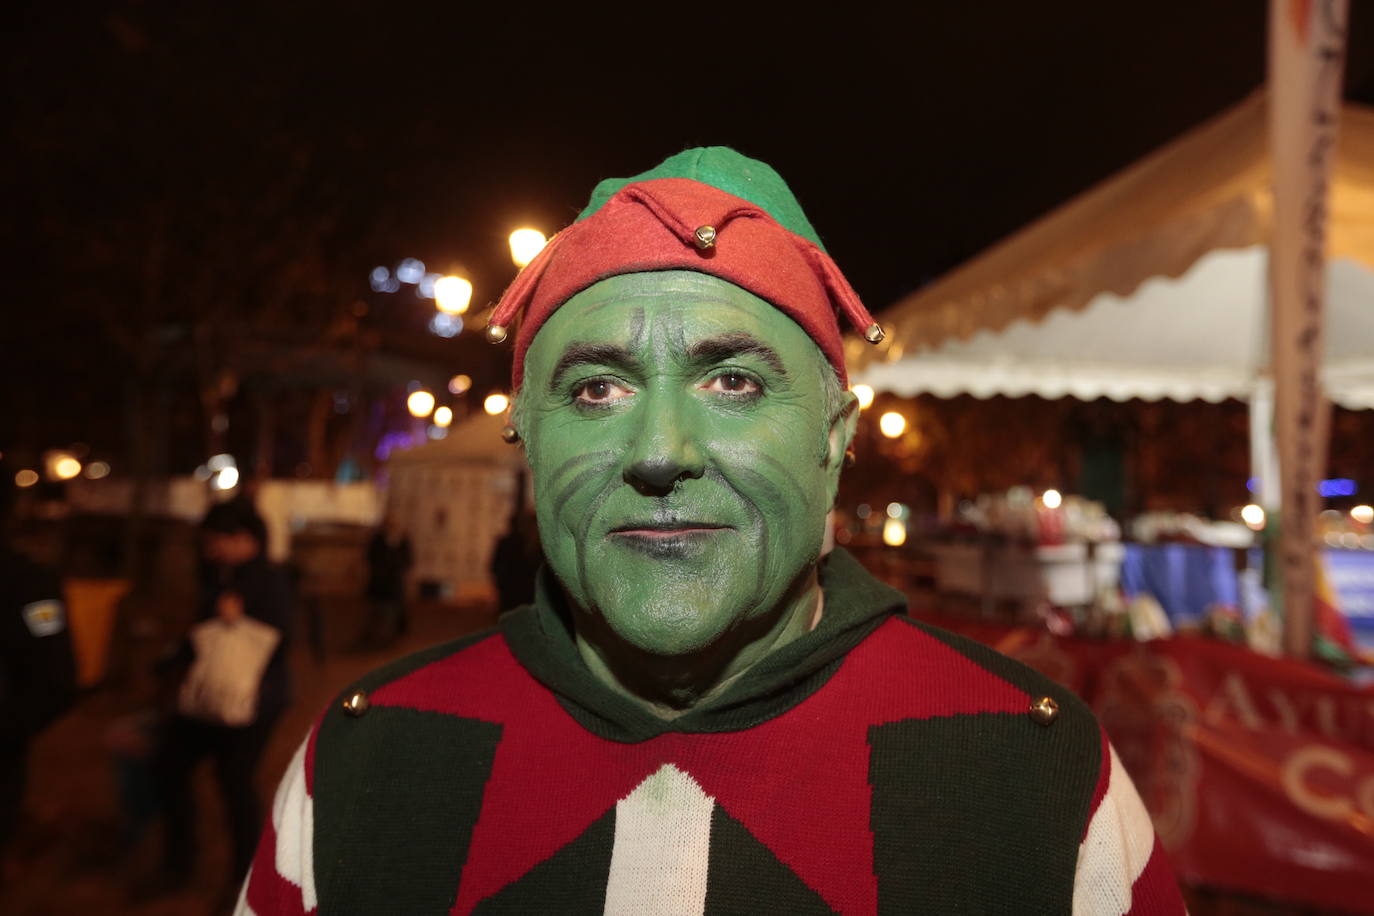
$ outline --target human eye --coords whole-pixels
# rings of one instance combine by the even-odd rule
[[[701,386],[703,390],[714,392],[729,397],[745,399],[752,399],[758,397],[762,392],[762,384],[752,376],[739,371],[731,370],[726,370],[715,373]]]
[[[573,388],[571,393],[573,401],[579,405],[592,406],[607,406],[635,393],[612,378],[594,378],[577,383]]]

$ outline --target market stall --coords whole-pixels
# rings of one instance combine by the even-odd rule
[[[1247,400],[1260,416],[1251,423],[1255,478],[1274,476],[1265,417],[1274,397],[1267,370],[1266,274],[1273,217],[1272,178],[1266,131],[1267,100],[1259,93],[1054,211],[881,314],[887,337],[877,349],[852,343],[854,381],[903,396],[922,394],[1096,399]],[[1334,402],[1349,409],[1374,408],[1374,217],[1374,110],[1345,104],[1331,185],[1323,387]],[[1374,648],[1374,611],[1355,600],[1344,608]],[[1344,570],[1360,566],[1357,559],[1333,559]],[[1145,568],[1141,552],[1130,557],[1134,568]]]

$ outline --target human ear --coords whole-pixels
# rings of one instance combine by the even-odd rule
[[[827,470],[827,485],[829,492],[829,499],[833,503],[837,495],[839,475],[844,463],[846,453],[856,434],[859,413],[857,397],[847,389],[842,395],[840,408],[831,419],[827,438],[826,459],[824,465]]]

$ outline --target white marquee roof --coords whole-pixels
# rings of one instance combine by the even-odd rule
[[[876,349],[854,338],[847,342],[851,376],[886,390],[990,396],[995,393],[1192,399],[1246,396],[1264,365],[1264,256],[1272,215],[1265,98],[1261,92],[1084,193],[880,314],[888,338]],[[1374,110],[1347,104],[1343,109],[1330,205],[1330,274],[1327,381],[1334,398],[1345,405],[1374,407],[1370,362],[1374,360],[1374,328],[1364,316],[1374,308]]]

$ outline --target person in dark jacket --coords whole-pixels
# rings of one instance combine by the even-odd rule
[[[7,533],[0,540],[0,857],[15,830],[26,780],[27,756],[30,741],[69,707],[75,695],[74,662],[62,590],[56,573],[16,552],[9,543]],[[13,500],[13,474],[0,469],[0,526],[6,525]]]
[[[388,644],[408,629],[407,609],[405,601],[406,575],[413,561],[413,552],[409,538],[395,518],[389,515],[370,540],[367,551],[368,577],[365,594],[368,604],[368,616],[359,639],[359,646],[366,649]]]
[[[239,882],[248,869],[260,824],[259,800],[254,785],[254,773],[273,729],[289,700],[287,646],[293,607],[289,581],[284,571],[270,564],[264,555],[265,525],[249,500],[240,498],[212,507],[200,527],[204,563],[197,621],[205,621],[217,616],[231,622],[246,616],[275,628],[282,635],[260,680],[256,718],[246,726],[234,727],[177,715],[168,724],[157,768],[166,795],[164,877],[169,889],[187,884],[196,859],[195,812],[191,784],[193,769],[203,758],[212,757],[229,821],[232,846],[232,882]],[[189,643],[182,651],[183,661],[191,661]]]

